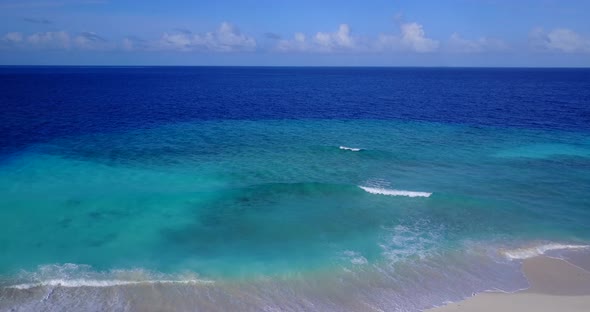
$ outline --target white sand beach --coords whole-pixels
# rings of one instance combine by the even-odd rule
[[[512,294],[500,293],[482,293],[463,301],[432,309],[427,311],[434,312],[472,311],[489,312],[495,312],[499,311],[508,312],[520,312],[524,311],[547,312],[551,311],[568,312],[585,312],[590,311],[590,272],[562,260],[542,256],[524,260],[523,269],[531,287],[526,290]]]

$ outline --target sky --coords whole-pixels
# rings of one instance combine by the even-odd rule
[[[357,0],[253,0],[179,1],[85,0],[0,0],[0,65],[228,65],[251,66],[462,66],[493,67],[590,67],[590,0],[417,0],[411,1]]]

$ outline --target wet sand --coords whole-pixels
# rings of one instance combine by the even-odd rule
[[[483,293],[463,301],[432,309],[427,312],[479,311],[483,312],[512,311],[524,311],[547,312],[551,311],[570,312],[590,312],[590,272],[579,267],[562,260],[546,257],[535,257],[524,261],[523,270],[530,284],[530,289],[511,294],[501,293]]]

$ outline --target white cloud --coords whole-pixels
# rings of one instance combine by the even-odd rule
[[[426,37],[426,35],[422,25],[414,22],[410,23],[404,23],[400,25],[400,35],[382,34],[377,38],[376,46],[378,50],[409,51],[421,53],[433,52],[437,50],[439,46],[439,41]]]
[[[64,31],[48,32],[41,32],[25,35],[19,32],[12,32],[0,37],[0,44],[7,48],[30,49],[60,49],[65,50],[72,49],[105,51],[110,50],[138,51],[159,51],[163,50],[184,51],[220,51],[224,52],[235,51],[247,51],[256,49],[256,39],[241,33],[229,23],[223,23],[216,31],[199,34],[194,34],[189,31],[181,30],[171,33],[165,33],[157,40],[143,40],[132,36],[126,37],[117,42],[112,42],[93,32],[82,32],[74,35]]]
[[[256,42],[254,38],[243,34],[231,24],[224,22],[216,31],[199,34],[195,34],[186,31],[173,33],[164,33],[160,39],[153,48],[158,49],[182,51],[218,51],[222,52],[241,51],[250,51],[256,49]]]
[[[307,40],[307,36],[302,33],[295,33],[293,39],[279,41],[276,46],[277,50],[285,52],[293,51],[306,52],[321,52],[344,51],[350,51],[358,48],[357,43],[358,39],[352,36],[350,26],[346,24],[341,24],[335,32],[318,32],[313,36],[311,40]]]
[[[305,42],[305,35],[302,33],[295,33],[294,38],[295,36],[295,41],[298,42]]]
[[[5,34],[2,39],[7,42],[12,43],[19,43],[23,41],[23,34],[18,32],[11,32],[6,34]]]
[[[417,23],[401,23],[399,34],[381,34],[375,39],[363,38],[351,35],[351,27],[347,24],[341,24],[336,32],[318,32],[308,40],[306,35],[300,33],[296,33],[293,39],[279,41],[276,46],[276,50],[287,52],[337,52],[341,51],[354,52],[373,52],[396,51],[409,51],[421,53],[432,52],[436,51],[439,46],[439,41],[426,37],[423,26]]]
[[[67,50],[72,49],[95,50],[107,50],[116,48],[113,44],[99,35],[93,32],[84,32],[73,35],[65,31],[57,31],[53,32],[39,32],[26,35],[19,32],[13,32],[5,34],[0,42],[8,44],[7,47],[19,49],[39,49],[43,50],[50,49]]]
[[[126,51],[143,50],[147,50],[151,47],[149,47],[150,43],[147,41],[137,37],[133,36],[129,36],[129,37],[124,38],[121,43],[121,48]]]
[[[310,44],[306,40],[305,34],[301,33],[295,33],[293,39],[287,40],[279,40],[275,48],[279,51],[285,52],[294,51],[300,51],[298,52],[308,51],[310,48]]]
[[[341,24],[336,32],[330,33],[319,32],[314,36],[314,41],[321,49],[330,51],[336,49],[350,49],[354,48],[355,44],[355,40],[351,36],[350,31],[350,27],[346,24]]]
[[[579,53],[590,52],[590,39],[583,36],[569,29],[563,28],[554,29],[546,33],[542,28],[537,28],[531,32],[530,37],[533,48],[541,50],[558,51],[568,53]]]
[[[36,33],[29,35],[26,39],[27,44],[32,47],[39,48],[48,48],[69,49],[71,45],[71,40],[70,36],[67,32],[63,31],[58,31],[56,32],[42,32]]]
[[[76,47],[81,49],[92,50],[106,50],[114,48],[106,39],[93,32],[83,32],[73,38],[73,42]]]
[[[458,33],[453,33],[450,38],[446,43],[445,47],[448,52],[465,53],[473,53],[494,52],[505,51],[509,49],[508,45],[504,42],[502,40],[484,37],[474,40],[470,40],[462,38]]]
[[[160,44],[162,48],[166,49],[167,48],[174,50],[188,51],[193,48],[192,45],[193,37],[192,39],[192,34],[180,33],[176,33],[172,34],[164,33],[162,36]]]
[[[425,37],[425,33],[422,25],[415,23],[407,23],[401,25],[402,38],[402,42],[407,46],[417,52],[431,52],[437,49],[439,45],[438,41]]]

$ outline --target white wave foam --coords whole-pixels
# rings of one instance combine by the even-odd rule
[[[347,250],[343,252],[343,256],[349,260],[352,264],[357,265],[363,265],[368,264],[368,261],[361,253],[349,250]]]
[[[421,192],[401,190],[390,189],[378,188],[371,187],[359,186],[360,188],[369,193],[376,194],[392,196],[397,196],[420,197],[429,197],[433,194],[429,192]]]
[[[382,227],[387,232],[381,239],[379,246],[382,250],[382,255],[392,263],[396,263],[411,258],[416,257],[423,259],[431,255],[435,252],[441,241],[441,233],[445,230],[441,227],[431,228],[425,231],[429,227],[425,221],[420,221],[413,224],[405,225],[398,225],[394,227]]]
[[[164,284],[208,284],[213,283],[213,281],[205,280],[155,280],[135,281],[117,280],[99,280],[77,279],[54,279],[33,283],[29,283],[7,286],[5,288],[19,289],[22,290],[40,287],[63,287],[67,288],[84,287],[109,287],[131,285],[141,285]]]
[[[99,271],[93,270],[91,266],[80,264],[67,263],[63,264],[54,264],[42,265],[35,271],[23,271],[17,276],[13,285],[7,285],[2,288],[27,289],[39,287],[63,287],[67,288],[84,287],[109,287],[129,285],[177,284],[206,284],[213,283],[213,281],[201,279],[195,274],[190,272],[172,275],[149,271],[142,269]]]
[[[527,247],[509,250],[504,250],[500,252],[509,259],[514,260],[519,260],[526,259],[542,255],[549,251],[558,250],[567,250],[586,249],[590,248],[590,246],[586,245],[570,245],[554,243],[550,243],[531,247]]]
[[[343,146],[340,146],[339,149],[344,150],[352,151],[357,152],[363,150],[360,148],[355,148]]]

